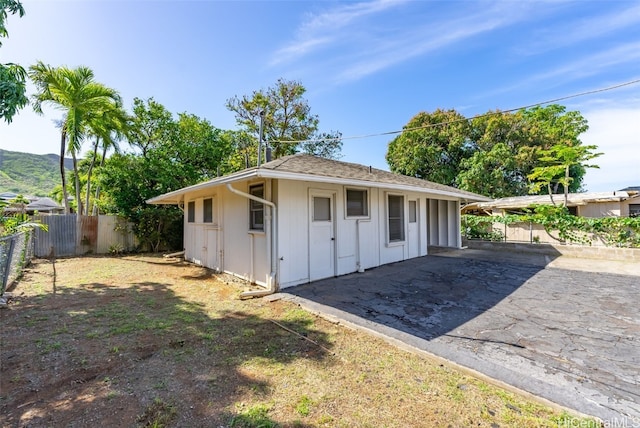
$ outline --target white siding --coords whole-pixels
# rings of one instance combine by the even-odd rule
[[[308,207],[308,187],[305,183],[279,180],[276,187],[278,218],[278,249],[280,278],[279,282],[281,287],[308,282],[309,276],[309,269],[308,220],[309,216]]]
[[[224,245],[223,250],[224,257],[223,268],[225,272],[231,273],[258,284],[265,285],[270,271],[270,264],[268,246],[268,241],[266,237],[266,232],[255,232],[249,231],[249,199],[232,193],[227,188],[222,188],[223,201],[222,206],[224,223],[222,228]],[[248,183],[237,183],[232,186],[243,192],[248,192]],[[267,229],[270,217],[268,213],[268,207],[265,207],[265,229]],[[269,186],[266,182],[265,191],[268,200]]]
[[[247,193],[251,184],[263,182],[265,186],[265,198],[276,203],[278,217],[276,258],[279,272],[278,283],[281,288],[309,282],[310,276],[310,258],[315,250],[309,245],[310,227],[309,203],[312,194],[326,194],[334,199],[333,221],[334,239],[333,258],[335,275],[342,275],[409,258],[409,200],[417,201],[417,225],[411,242],[418,247],[418,256],[427,255],[428,245],[459,246],[459,203],[454,200],[429,199],[431,195],[413,192],[395,192],[374,188],[357,188],[367,191],[368,216],[348,217],[346,210],[346,189],[351,187],[343,185],[282,180],[233,183],[233,188]],[[190,201],[196,202],[195,222],[188,224],[185,211],[185,256],[188,260],[215,269],[219,269],[265,286],[271,270],[271,250],[269,238],[271,226],[271,209],[265,206],[265,232],[249,231],[249,200],[221,186],[203,193],[186,194],[185,205]],[[387,197],[389,193],[404,196],[404,241],[389,242],[388,233]],[[203,199],[214,197],[214,223],[203,223]]]

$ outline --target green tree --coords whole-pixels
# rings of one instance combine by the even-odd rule
[[[587,129],[586,120],[577,112],[567,112],[565,108],[557,104],[512,112],[491,111],[469,120],[454,110],[437,110],[432,113],[419,113],[405,126],[405,130],[389,143],[386,159],[392,171],[433,181],[496,198],[527,194],[531,188],[530,175],[535,167],[540,166],[539,151],[548,149],[559,142],[576,146],[580,145],[579,135]],[[573,180],[568,184],[573,191],[580,188],[585,169],[579,164],[570,166],[570,174]],[[556,191],[562,182],[557,180],[554,184]]]
[[[543,107],[537,107],[523,111],[523,116],[527,126],[527,134],[531,140],[531,145],[536,147],[535,157],[536,161],[530,172],[533,172],[533,167],[546,166],[539,164],[541,157],[554,154],[544,152],[555,146],[578,147],[582,145],[579,136],[588,130],[587,120],[577,111],[566,111],[566,107],[556,104]],[[578,162],[572,164],[569,168],[569,174],[572,180],[554,180],[551,184],[552,193],[567,193],[580,191],[586,170],[582,163]],[[545,193],[545,189],[534,186],[540,192]],[[557,155],[563,155],[556,150]],[[563,188],[566,184],[568,189]]]
[[[90,132],[94,138],[92,150],[89,154],[90,156],[90,162],[87,173],[87,181],[85,199],[86,215],[98,215],[97,205],[94,202],[93,209],[90,209],[90,200],[93,170],[96,165],[96,160],[100,159],[100,167],[103,166],[108,149],[114,149],[117,153],[119,150],[119,142],[127,134],[129,127],[129,117],[118,102],[111,109],[103,111],[101,115],[94,115],[89,122],[89,126]],[[96,191],[95,200],[99,199],[100,191],[99,186],[96,186]],[[102,152],[102,155],[97,154],[100,148]]]
[[[11,123],[12,119],[19,109],[23,108],[28,103],[28,99],[26,95],[26,82],[27,74],[23,67],[19,65],[10,63],[0,64],[0,118],[4,119],[7,123]],[[8,37],[8,32],[6,26],[6,20],[9,14],[16,14],[20,17],[24,16],[24,8],[19,0],[0,0],[0,48],[2,45],[2,38]]]
[[[80,189],[79,175],[77,171],[77,160],[76,155],[80,150],[82,142],[88,131],[88,127],[90,123],[105,112],[115,108],[121,104],[119,94],[114,90],[94,81],[94,73],[88,68],[83,66],[73,69],[65,67],[54,68],[39,61],[37,64],[30,67],[29,76],[36,86],[37,91],[33,96],[33,107],[36,112],[42,114],[42,105],[48,103],[63,111],[64,117],[61,126],[60,157],[60,166],[65,212],[69,213],[64,160],[67,151],[72,155],[75,175],[75,196],[79,214],[83,213]]]
[[[438,110],[432,113],[422,112],[413,117],[405,126],[403,132],[389,143],[386,159],[391,171],[448,185],[455,185],[457,176],[460,172],[461,162],[472,148],[468,143],[470,132],[469,124],[462,115],[454,110]]]
[[[262,112],[264,117],[263,126],[264,138],[272,148],[272,153],[274,158],[297,153],[300,149],[300,141],[314,140],[304,147],[319,155],[325,154],[334,157],[338,157],[341,150],[342,141],[335,139],[340,133],[332,133],[328,139],[328,134],[318,134],[319,119],[317,115],[312,114],[308,101],[303,97],[307,89],[298,81],[288,81],[280,78],[275,85],[264,90],[253,91],[251,95],[237,96],[227,100],[226,107],[236,115],[236,122],[247,134],[253,136],[258,142]]]
[[[532,188],[532,193],[537,193],[542,188],[547,188],[554,206],[555,202],[553,199],[552,184],[557,183],[561,184],[564,190],[564,206],[567,207],[569,189],[574,178],[570,174],[570,167],[577,167],[581,170],[588,168],[600,168],[596,165],[586,163],[590,160],[598,157],[603,154],[592,152],[598,148],[594,145],[583,146],[579,145],[572,146],[565,143],[559,143],[546,150],[540,150],[539,155],[539,160],[542,165],[535,167],[529,177],[533,181]]]
[[[527,134],[527,126],[524,120],[522,111],[514,113],[509,113],[497,111],[491,111],[486,114],[475,118],[470,121],[471,125],[468,146],[470,156],[465,158],[461,161],[460,170],[456,179],[456,184],[459,188],[495,198],[527,194],[529,189],[529,181],[527,175],[536,162],[535,153],[535,147]]]
[[[167,246],[171,248],[182,248],[182,212],[175,206],[148,206],[145,201],[152,197],[215,177],[232,154],[233,146],[227,133],[212,126],[208,121],[186,113],[180,114],[176,121],[166,108],[152,99],[134,101],[133,127],[127,138],[131,146],[136,149],[136,153],[115,153],[106,160],[98,175],[104,198],[100,202],[107,211],[122,215],[134,223],[134,231],[142,244],[154,250]]]

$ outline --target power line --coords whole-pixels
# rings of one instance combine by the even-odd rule
[[[329,138],[283,141],[273,141],[270,143],[289,144],[295,144],[328,141],[349,140],[360,139],[399,134],[405,132],[458,123],[480,118],[503,114],[553,103],[565,100],[608,91],[635,84],[640,83],[640,79],[634,80],[611,86],[583,92],[523,106],[506,110],[485,113],[468,118],[463,118],[449,121],[430,124],[399,130],[337,138]]]

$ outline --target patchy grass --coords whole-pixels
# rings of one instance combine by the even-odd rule
[[[1,384],[0,426],[125,426],[158,427],[207,426],[260,427],[391,427],[434,426],[517,427],[599,426],[593,421],[576,418],[496,387],[424,357],[400,350],[377,338],[327,322],[286,301],[238,300],[242,283],[189,264],[151,256],[65,258],[56,262],[55,283],[51,261],[36,261],[13,291],[16,297],[2,314],[4,346],[0,347],[0,378],[10,380]]]

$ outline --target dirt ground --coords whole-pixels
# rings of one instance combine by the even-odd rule
[[[0,427],[172,426],[179,427],[374,427],[440,426],[521,427],[596,426],[595,422],[583,420],[500,389],[423,357],[402,351],[382,341],[315,317],[289,302],[260,299],[242,301],[237,298],[245,283],[178,260],[146,255],[116,257],[90,257],[34,261],[18,284],[9,290],[13,295],[8,308],[0,311]]]

